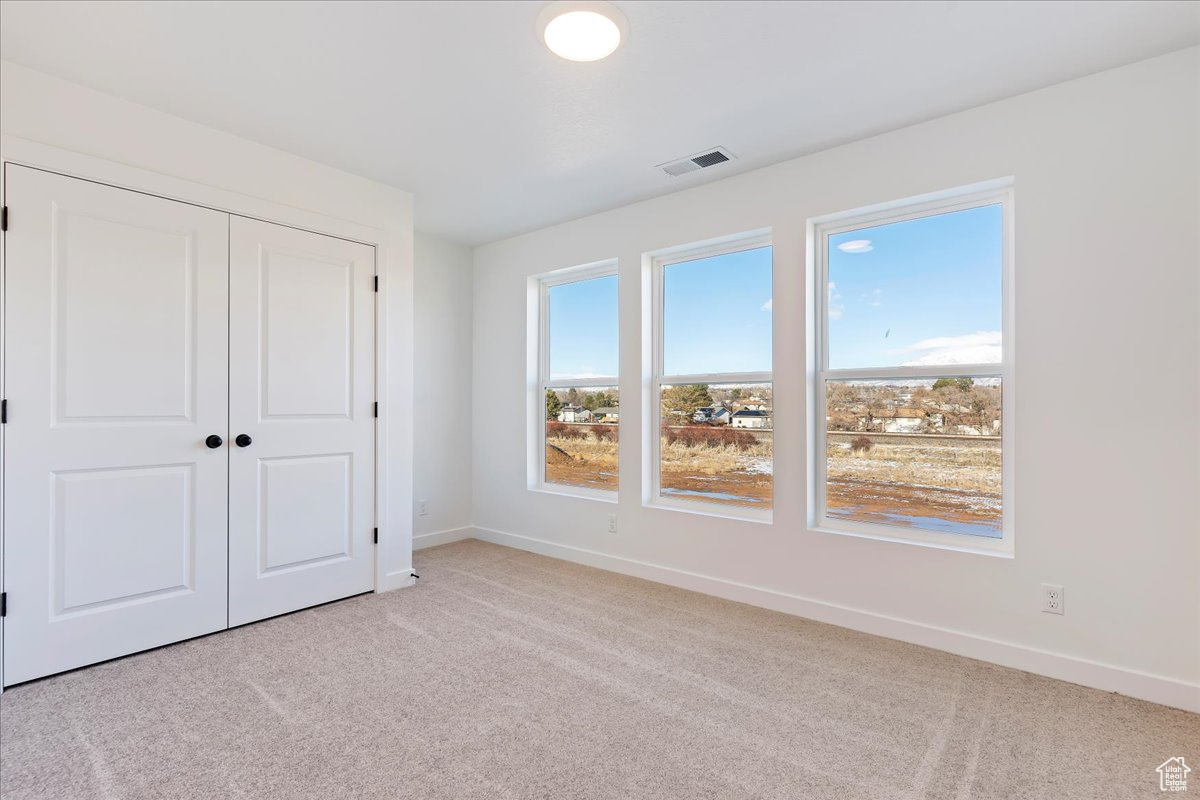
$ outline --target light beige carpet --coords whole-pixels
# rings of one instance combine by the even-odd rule
[[[1200,771],[1200,716],[846,630],[471,540],[418,553],[419,587],[357,598],[14,688],[0,697],[0,795],[6,800],[33,798],[447,798],[604,798],[837,798],[998,798],[1159,798],[1156,765],[1181,754]]]

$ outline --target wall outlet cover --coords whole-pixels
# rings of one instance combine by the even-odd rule
[[[1041,610],[1046,613],[1061,615],[1064,613],[1065,595],[1062,585],[1042,584],[1042,605]]]

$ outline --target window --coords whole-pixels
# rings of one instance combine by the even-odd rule
[[[814,226],[816,325],[813,460],[815,525],[820,528],[952,545],[1000,549],[1010,548],[1011,482],[1008,477],[1011,393],[1011,189],[990,187],[949,198],[824,219]]]
[[[648,414],[653,426],[649,445],[647,499],[653,505],[714,511],[752,518],[769,519],[772,506],[773,480],[772,285],[772,248],[767,235],[757,235],[718,245],[677,250],[654,257],[651,266],[653,371],[649,381]]]
[[[568,270],[534,280],[537,315],[537,380],[531,401],[535,434],[531,460],[531,487],[609,498],[617,490],[620,401],[618,383],[618,281],[615,261]]]

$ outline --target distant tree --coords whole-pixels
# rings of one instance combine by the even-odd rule
[[[576,389],[572,386],[567,393],[566,401],[570,405],[578,405],[578,393]]]
[[[859,418],[850,412],[840,412],[831,409],[828,414],[829,418],[827,421],[827,430],[832,431],[855,431],[859,429]]]
[[[546,393],[546,420],[556,420],[561,411],[562,405],[561,401],[553,390],[548,389]]]
[[[742,394],[742,389],[734,387],[730,392],[730,396],[733,401],[739,400]]]
[[[948,388],[956,388],[963,391],[969,391],[974,384],[974,380],[969,377],[962,377],[958,378],[940,378],[935,381],[932,388],[938,390]]]
[[[616,407],[618,404],[616,398],[606,391],[600,391],[595,393],[589,393],[585,395],[582,401],[583,407],[593,411],[600,408]]]
[[[669,419],[671,414],[678,414],[690,419],[695,413],[697,409],[711,405],[712,401],[707,384],[688,384],[669,387],[664,390],[662,396],[662,410],[664,419]]]
[[[827,386],[827,403],[829,408],[842,410],[848,409],[859,402],[859,393],[855,387],[847,383],[839,381],[828,381]]]
[[[977,386],[972,388],[970,405],[975,417],[976,426],[982,435],[992,434],[992,422],[1000,417],[999,402],[999,392],[993,387]]]
[[[880,393],[872,393],[868,399],[866,413],[866,430],[883,432],[883,423],[881,420],[887,413],[890,407],[888,399]]]

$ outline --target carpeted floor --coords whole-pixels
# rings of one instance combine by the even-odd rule
[[[0,697],[0,798],[100,798],[287,798],[513,798],[593,798],[980,799],[1160,797],[1155,766],[1179,754],[1200,764],[1200,716],[847,630],[471,540],[417,553],[420,586],[379,596],[356,598],[14,688]]]

